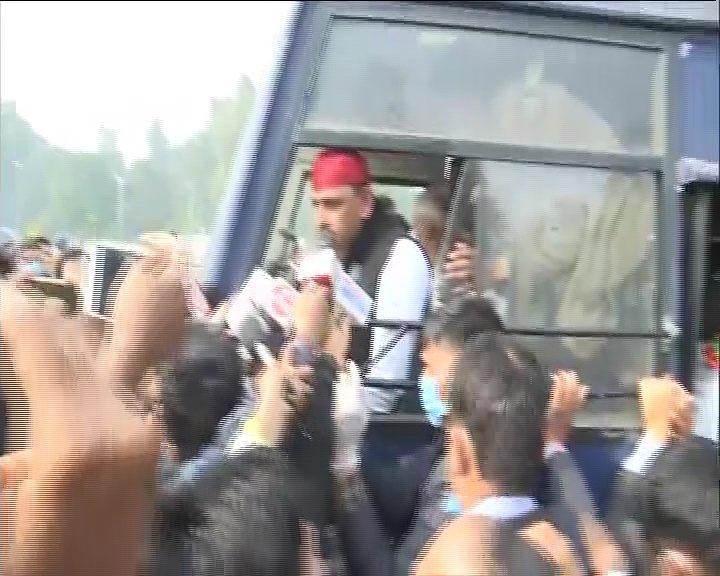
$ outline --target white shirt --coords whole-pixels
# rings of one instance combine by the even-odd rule
[[[378,320],[419,322],[423,320],[423,314],[430,295],[432,274],[430,264],[417,244],[408,238],[403,237],[396,241],[389,254],[378,280],[375,318]],[[368,371],[367,378],[387,380],[408,378],[419,335],[418,330],[410,330]],[[365,387],[364,391],[367,405],[371,413],[390,413],[402,393],[402,389],[377,388]],[[372,328],[369,358],[373,359],[382,351],[398,332],[395,328]]]
[[[665,445],[655,440],[646,434],[643,434],[638,441],[631,455],[623,462],[622,467],[627,470],[635,473],[641,475],[645,473],[662,451]]]
[[[537,509],[538,505],[534,498],[523,496],[496,496],[482,499],[469,510],[470,515],[484,516],[489,518],[506,520],[518,518],[527,514]]]

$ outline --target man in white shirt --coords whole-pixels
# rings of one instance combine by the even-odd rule
[[[344,269],[373,298],[371,321],[418,323],[422,321],[429,303],[431,287],[431,264],[419,242],[411,236],[408,225],[399,215],[377,200],[373,191],[367,161],[356,150],[328,149],[320,152],[313,163],[311,178],[313,203],[321,232],[331,239],[333,248]],[[418,334],[416,329],[393,327],[357,327],[353,330],[350,357],[361,369],[367,380],[415,380],[419,374],[418,349]],[[389,413],[396,408],[403,389],[367,386],[365,391],[371,413]]]

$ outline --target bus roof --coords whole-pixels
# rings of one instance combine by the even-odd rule
[[[708,162],[701,160],[689,158],[685,158],[680,161],[678,171],[678,183],[682,186],[694,182],[720,182],[720,166],[715,162]]]
[[[424,3],[458,5],[468,8],[487,8],[495,5],[504,9],[537,13],[553,12],[585,17],[589,19],[611,19],[655,27],[684,30],[692,29],[701,30],[716,30],[720,28],[720,22],[718,14],[718,3],[714,1],[677,1],[673,2],[651,1],[587,1],[547,0],[545,1],[497,1],[475,2],[420,2]]]

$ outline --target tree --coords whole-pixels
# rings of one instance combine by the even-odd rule
[[[61,232],[83,238],[136,238],[140,233],[154,229],[171,229],[190,234],[209,230],[213,223],[218,205],[226,188],[237,146],[254,103],[254,88],[248,78],[242,78],[233,97],[212,99],[210,124],[186,142],[176,147],[170,145],[161,123],[157,119],[152,123],[147,133],[149,156],[127,167],[117,147],[117,135],[112,129],[100,128],[97,152],[72,152],[52,147],[34,131],[28,122],[19,116],[13,102],[2,102],[0,161],[0,224],[23,230],[29,227],[49,235]],[[124,198],[124,226],[120,230],[117,210],[119,198]]]

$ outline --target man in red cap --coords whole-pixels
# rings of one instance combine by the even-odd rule
[[[343,149],[325,149],[318,154],[313,164],[311,177],[313,205],[317,215],[320,232],[327,236],[344,268],[373,299],[371,320],[421,322],[429,303],[431,287],[431,265],[421,245],[411,234],[408,225],[402,217],[375,197],[366,160],[358,151]],[[353,331],[350,356],[370,379],[395,380],[417,379],[419,375],[418,332],[399,328],[374,328],[358,327]],[[376,413],[388,413],[396,409],[403,390],[367,387],[366,392],[370,410]],[[419,406],[415,391],[407,400],[413,408]]]

